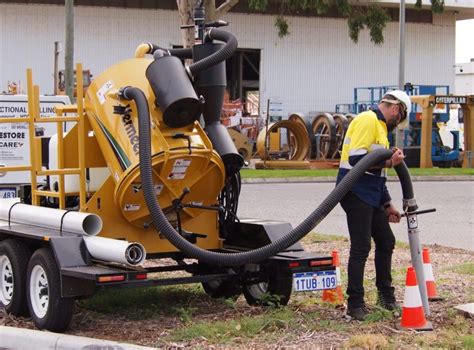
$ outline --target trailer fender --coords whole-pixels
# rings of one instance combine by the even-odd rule
[[[73,269],[77,267],[91,266],[92,264],[90,255],[86,248],[83,238],[79,236],[65,236],[61,237],[50,238],[51,245],[57,265],[60,271],[61,289],[61,297],[65,298],[70,297],[90,296],[90,295],[94,294],[96,288],[95,284],[95,280],[90,280],[74,276]]]

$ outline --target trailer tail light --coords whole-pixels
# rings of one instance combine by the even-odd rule
[[[98,281],[99,283],[114,282],[124,281],[125,279],[125,275],[112,275],[110,276],[102,276],[98,277]]]
[[[311,267],[318,266],[328,265],[332,265],[332,259],[328,259],[326,260],[316,260],[310,261],[310,265]]]
[[[137,274],[133,277],[137,280],[143,280],[147,279],[147,273],[139,273],[141,274]]]
[[[291,268],[295,268],[300,266],[300,263],[298,262],[291,262],[287,265]]]

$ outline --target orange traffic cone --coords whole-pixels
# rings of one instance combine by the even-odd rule
[[[415,271],[413,267],[409,267],[407,271],[405,291],[400,328],[407,329],[411,329],[423,331],[433,330],[432,324],[426,320],[421,299],[421,297],[418,286]]]
[[[444,299],[440,297],[437,294],[436,286],[432,267],[430,258],[429,249],[427,248],[423,248],[423,265],[424,273],[426,281],[426,285],[428,298],[429,301],[439,301]]]
[[[328,289],[323,291],[322,297],[322,301],[330,303],[337,305],[344,305],[344,298],[342,290],[341,282],[340,265],[339,255],[337,250],[333,250],[332,253],[333,266],[335,266],[336,272],[337,285],[335,289]]]

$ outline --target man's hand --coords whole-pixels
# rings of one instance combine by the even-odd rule
[[[390,203],[390,207],[389,205],[386,209],[385,207],[385,212],[388,218],[389,222],[394,223],[399,223],[401,219],[401,215],[399,211]]]
[[[391,149],[393,150],[393,153],[390,159],[392,167],[394,167],[400,164],[404,160],[405,156],[402,150],[395,147],[395,148]]]

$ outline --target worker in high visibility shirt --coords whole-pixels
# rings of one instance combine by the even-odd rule
[[[363,320],[369,312],[364,301],[364,289],[363,285],[365,264],[371,248],[371,237],[375,243],[375,255],[376,285],[378,292],[378,304],[387,309],[392,310],[398,309],[392,285],[391,268],[392,255],[395,244],[395,238],[388,222],[395,223],[400,222],[401,214],[393,205],[386,185],[386,169],[400,164],[404,158],[402,150],[394,148],[391,158],[368,170],[357,182],[340,203],[346,214],[351,244],[348,265],[348,285],[347,289],[348,299],[347,315],[358,320]],[[362,112],[353,119],[348,128],[343,145],[337,183],[344,177],[357,162],[369,153],[380,148],[389,148],[388,134],[401,123],[407,121],[411,108],[411,101],[406,93],[396,89],[385,94],[379,103],[377,109]]]

